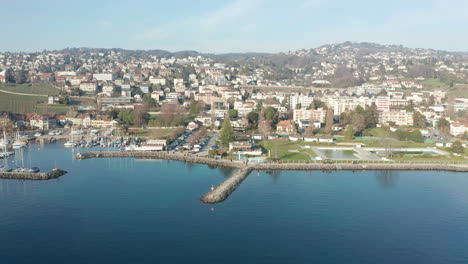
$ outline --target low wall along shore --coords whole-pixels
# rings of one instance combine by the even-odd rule
[[[160,159],[182,161],[196,163],[229,167],[236,168],[241,168],[245,166],[245,163],[241,161],[236,161],[206,158],[187,155],[172,154],[165,152],[136,151],[122,151],[118,152],[98,152],[78,153],[75,158],[82,160],[84,159],[95,158],[147,158]]]
[[[468,172],[468,165],[460,164],[440,164],[396,163],[310,163],[303,164],[291,163],[284,163],[280,164],[274,163],[251,163],[247,164],[242,161],[221,160],[217,159],[205,158],[187,155],[172,154],[165,152],[135,152],[124,151],[120,152],[101,152],[77,153],[76,159],[103,158],[119,157],[126,158],[132,157],[135,158],[149,158],[173,160],[221,166],[239,168],[234,174],[212,190],[203,196],[201,200],[206,203],[218,203],[226,200],[229,196],[248,176],[254,170],[320,170],[324,171],[335,170],[412,170],[441,170],[459,172]]]
[[[67,173],[66,171],[58,169],[57,169],[52,170],[52,171],[44,173],[35,173],[15,172],[0,172],[0,178],[5,179],[10,179],[29,180],[48,180],[52,179],[57,178]]]

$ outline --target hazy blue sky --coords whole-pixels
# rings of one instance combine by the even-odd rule
[[[348,40],[374,42],[385,44],[402,44],[406,46],[464,51],[468,51],[468,0],[333,0],[186,0],[143,1],[97,0],[64,1],[46,0],[0,0],[0,20],[2,24],[1,51],[34,51],[46,49],[61,49],[67,47],[94,47],[138,49],[195,50],[214,53],[255,51],[262,52],[284,51],[316,47],[323,44],[342,42]]]

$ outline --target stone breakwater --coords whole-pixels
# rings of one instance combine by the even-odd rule
[[[119,152],[98,152],[78,153],[76,156],[77,159],[102,158],[148,158],[173,160],[212,165],[236,168],[242,168],[248,166],[258,170],[440,170],[460,172],[468,172],[468,164],[449,164],[443,163],[439,164],[413,163],[366,163],[363,161],[357,164],[347,163],[321,163],[317,162],[311,163],[251,163],[247,164],[242,161],[238,161],[223,159],[216,159],[193,156],[189,155],[175,154],[164,152],[134,151],[121,151]]]
[[[29,180],[48,180],[52,179],[57,178],[67,173],[66,171],[58,169],[53,169],[52,171],[43,173],[36,173],[14,172],[0,172],[0,178],[5,179],[10,179]]]
[[[154,152],[132,151],[122,151],[118,152],[99,152],[77,153],[76,158],[81,160],[85,159],[96,158],[147,158],[160,159],[180,161],[195,163],[212,165],[228,167],[237,168],[241,168],[245,166],[245,163],[241,161],[235,161],[216,159],[207,158],[194,156],[177,154],[173,154],[165,152]]]
[[[406,163],[402,164],[398,163],[382,163],[354,164],[344,164],[340,163],[330,164],[313,163],[309,164],[265,164],[260,163],[256,164],[251,164],[252,167],[258,170],[422,170],[445,171],[464,172],[468,172],[468,165],[458,164],[417,164]]]
[[[218,203],[223,201],[240,185],[242,181],[246,179],[250,173],[254,170],[253,167],[248,166],[241,169],[237,171],[230,177],[211,191],[204,195],[200,200],[206,203]]]

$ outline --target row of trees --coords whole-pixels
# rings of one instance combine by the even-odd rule
[[[340,124],[345,125],[352,126],[346,130],[349,133],[354,130],[354,134],[361,135],[364,129],[373,128],[378,124],[378,119],[379,115],[375,103],[372,103],[372,105],[365,108],[358,106],[353,111],[343,112],[340,117]]]

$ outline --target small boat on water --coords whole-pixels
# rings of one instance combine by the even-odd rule
[[[70,148],[70,147],[74,147],[78,145],[78,142],[75,142],[73,136],[74,134],[73,127],[72,127],[70,135],[71,135],[71,139],[65,143],[64,142],[64,146]]]
[[[15,149],[19,149],[23,148],[27,146],[27,142],[26,142],[22,140],[21,140],[19,132],[19,130],[16,134],[16,138],[12,145],[12,148]]]
[[[10,172],[13,170],[10,168],[6,167],[2,165],[0,165],[0,172]]]
[[[64,146],[67,147],[74,147],[78,144],[76,142],[72,141],[66,141],[68,142],[64,143]]]
[[[38,132],[34,134],[35,137],[39,137],[42,136],[42,133]]]

